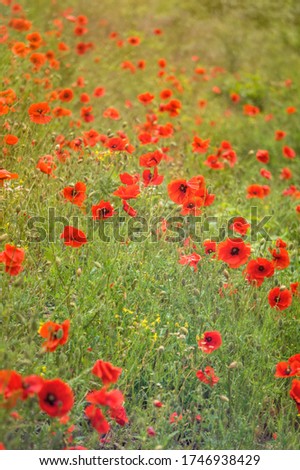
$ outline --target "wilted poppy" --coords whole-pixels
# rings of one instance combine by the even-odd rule
[[[25,252],[22,248],[18,248],[10,244],[6,244],[4,252],[0,252],[0,263],[5,263],[5,270],[9,275],[14,276],[18,275],[23,269],[22,263],[23,263],[25,256]]]
[[[60,324],[49,321],[43,324],[39,330],[39,335],[46,339],[42,346],[43,349],[48,352],[52,352],[56,350],[58,346],[66,343],[68,339],[69,330],[70,324],[70,320],[65,320]]]
[[[64,243],[66,246],[70,246],[76,248],[77,248],[87,243],[87,239],[85,233],[76,228],[71,226],[65,226],[63,231],[61,235],[60,236],[61,239],[64,239]]]
[[[113,366],[111,363],[102,361],[103,360],[97,360],[92,369],[92,373],[101,379],[104,385],[117,382],[122,372],[122,369],[118,367]]]
[[[197,378],[203,383],[210,385],[212,387],[218,383],[219,379],[220,378],[216,376],[213,368],[209,366],[205,367],[204,371],[200,370],[199,369],[196,373]]]

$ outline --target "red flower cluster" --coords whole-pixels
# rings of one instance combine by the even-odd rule
[[[300,377],[300,354],[297,354],[290,357],[287,362],[279,362],[276,366],[275,378],[279,378]],[[292,385],[289,393],[290,397],[294,400],[297,407],[298,413],[300,413],[300,380],[294,379],[292,381]]]
[[[86,400],[89,404],[85,409],[85,414],[93,428],[100,434],[107,434],[110,428],[110,425],[105,416],[103,409],[108,408],[109,416],[120,425],[124,426],[128,421],[125,409],[123,406],[124,400],[123,394],[117,389],[109,390],[110,385],[117,382],[122,372],[122,369],[114,366],[111,363],[97,360],[92,369],[92,373],[101,379],[104,386],[99,390],[89,392],[86,396]]]

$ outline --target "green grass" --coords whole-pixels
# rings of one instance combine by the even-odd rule
[[[58,71],[45,66],[35,74],[28,59],[13,58],[7,43],[0,44],[2,89],[13,88],[18,98],[14,112],[0,117],[2,126],[7,121],[12,128],[1,130],[19,136],[19,143],[3,155],[3,168],[20,175],[1,189],[1,251],[7,242],[26,249],[25,271],[13,278],[2,272],[1,336],[0,359],[2,369],[13,369],[24,375],[37,374],[49,379],[59,377],[71,386],[76,397],[69,425],[62,425],[40,411],[36,399],[18,402],[15,409],[23,417],[18,421],[9,415],[11,411],[0,407],[0,439],[8,449],[61,449],[67,445],[67,427],[74,422],[73,443],[89,448],[130,449],[299,449],[299,418],[295,404],[289,397],[290,379],[274,379],[275,365],[300,352],[299,297],[294,297],[292,306],[282,313],[270,308],[267,294],[272,287],[299,281],[299,216],[296,212],[297,201],[281,194],[292,183],[299,188],[300,128],[298,114],[287,115],[285,109],[299,104],[299,30],[296,1],[280,2],[275,10],[271,0],[245,2],[231,1],[154,1],[149,4],[122,0],[117,2],[69,1],[61,7],[48,1],[31,2],[23,0],[22,5],[34,31],[39,31],[47,43],[40,51],[54,50],[60,62]],[[122,210],[121,202],[112,194],[119,185],[119,173],[140,173],[138,156],[157,147],[139,146],[135,127],[145,121],[147,110],[137,101],[137,95],[148,90],[157,97],[149,108],[156,112],[160,124],[173,122],[175,135],[158,143],[170,147],[169,154],[173,160],[159,164],[159,173],[166,177],[161,186],[142,189],[142,195],[131,203],[152,228],[155,219],[179,214],[179,208],[168,199],[167,184],[174,179],[203,174],[216,201],[203,211],[201,228],[206,230],[195,244],[202,257],[197,272],[178,263],[184,240],[172,243],[163,235],[154,242],[148,228],[141,242],[134,240],[126,228],[134,222]],[[287,242],[291,265],[256,288],[245,283],[242,267],[236,270],[228,268],[226,264],[203,256],[202,240],[214,234],[231,218],[240,215],[253,223],[271,215],[265,227],[271,240],[265,240],[261,234],[251,241],[253,259],[259,256],[270,257],[268,250],[279,236]],[[117,386],[124,394],[129,424],[122,428],[113,422],[108,444],[99,443],[99,437],[84,417],[85,396],[88,391],[100,387],[100,381],[89,372],[98,358],[124,369]],[[101,146],[86,147],[79,159],[74,151],[66,164],[57,163],[56,178],[50,178],[35,169],[39,156],[55,153],[57,135],[63,134],[68,141],[92,128],[103,134],[113,134],[123,129],[136,149],[132,155],[122,153],[110,154]],[[52,90],[71,87],[79,75],[86,79],[86,88],[74,88],[75,100],[61,104],[72,110],[72,118],[53,119],[46,127],[30,122],[27,111],[30,104],[48,99]],[[216,172],[203,165],[204,155],[193,153],[191,143],[195,133],[205,139],[211,139],[211,154],[224,139],[230,141],[238,156],[238,163],[234,168]],[[114,231],[120,230],[121,240],[115,238],[111,224],[107,231],[112,236],[108,243],[100,239],[101,222],[91,229],[91,206],[102,199],[111,201],[125,219],[120,227],[116,218]],[[71,321],[69,342],[52,353],[42,353],[39,326],[48,321],[61,322],[68,317]],[[54,208],[56,217],[63,217],[73,225],[74,217],[79,219],[78,227],[88,234],[89,243],[77,250],[64,246],[59,237],[65,223],[49,221],[49,213]],[[61,38],[46,34],[68,6],[74,6],[74,15],[88,14],[90,31],[81,39],[72,35],[74,24],[65,20]],[[87,188],[86,214],[77,207],[63,201],[60,193],[63,187],[85,180]],[[179,116],[172,118],[157,111],[160,91],[169,87],[183,104]],[[197,347],[197,337],[210,330],[221,331],[223,346],[208,357]],[[80,120],[81,92],[90,93],[95,121],[70,128],[70,120]],[[208,365],[213,366],[221,381],[213,388],[199,382],[194,373]],[[157,77],[157,60],[163,56],[167,61],[167,74],[175,75],[185,90],[181,93],[169,82]],[[254,183],[270,184],[271,194],[265,199],[246,199],[246,187]],[[118,48],[108,35],[116,30],[122,39],[137,34],[143,39],[140,46]],[[209,75],[215,66],[223,67],[225,71],[208,81],[193,73],[196,64],[205,68]],[[125,59],[136,63],[141,59],[146,60],[146,69],[132,73],[119,67]],[[104,120],[101,113],[109,106],[115,106],[121,113],[121,121]],[[75,44],[81,40],[94,43],[94,49],[82,56],[75,55]],[[259,106],[262,112],[256,118],[243,115],[243,103]],[[258,149],[269,149],[270,165],[259,164],[254,156]],[[294,160],[283,159],[281,145],[292,146],[298,154]],[[26,34],[9,28],[9,41],[24,41]],[[293,171],[293,180],[279,180],[280,169],[286,166]],[[92,97],[95,86],[105,86],[106,94],[100,100]],[[279,143],[273,139],[276,129],[286,130],[287,138]],[[220,296],[219,289],[228,282],[237,292]],[[258,174],[262,166],[267,167],[274,177],[270,182]],[[56,52],[58,41],[65,41],[71,48],[65,53]],[[6,25],[10,19],[9,8],[1,5],[0,12]],[[232,91],[240,93],[241,103],[233,105],[229,97]],[[51,86],[47,90],[33,80],[50,78]],[[185,237],[191,233],[192,218],[184,222]],[[174,411],[183,419],[172,425],[168,419]],[[218,217],[217,228],[204,222],[207,217]],[[207,100],[207,107],[202,111],[196,103],[201,99]],[[154,426],[156,437],[148,437],[146,429]],[[215,95],[211,90],[212,86],[219,86],[223,94]],[[44,218],[35,224],[37,231],[31,228],[35,216]],[[153,400],[162,400],[164,407],[155,408]],[[162,28],[164,35],[153,35],[154,28]],[[283,84],[289,78],[294,81],[290,89]],[[264,116],[271,113],[274,119],[266,123]],[[126,109],[125,100],[130,100],[134,107]],[[201,57],[197,64],[190,59],[194,55]],[[202,125],[194,123],[197,116],[203,119]],[[186,254],[195,250],[191,247],[183,249]]]

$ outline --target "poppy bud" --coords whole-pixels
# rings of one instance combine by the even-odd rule
[[[223,271],[223,275],[224,275],[226,279],[229,279],[230,276],[228,271],[226,269]]]
[[[7,233],[3,233],[5,234],[0,235],[0,241],[3,241],[7,239],[8,238],[8,234]]]
[[[237,361],[233,361],[228,367],[229,369],[233,369],[238,367],[238,362]]]
[[[101,264],[99,262],[95,261],[94,263],[96,267],[101,268]]]
[[[229,402],[229,398],[228,397],[224,395],[220,395],[219,397],[222,401],[227,402]]]
[[[76,272],[76,274],[78,277],[81,276],[82,273],[82,269],[80,268],[78,268]]]
[[[280,285],[280,290],[283,291],[286,289],[287,289],[287,287],[283,285],[281,287]]]
[[[58,257],[56,257],[55,260],[56,263],[59,267],[61,264],[61,259]]]
[[[161,353],[162,352],[163,352],[165,348],[163,348],[165,347],[161,345],[157,350],[157,352]]]
[[[184,327],[182,327],[180,328],[183,333],[187,335],[188,333],[188,329]]]
[[[16,209],[16,213],[19,214],[21,210],[20,206],[17,206]]]
[[[199,296],[200,295],[200,291],[196,288],[195,287],[193,291],[194,295]]]

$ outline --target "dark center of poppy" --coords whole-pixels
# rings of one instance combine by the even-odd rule
[[[54,405],[56,401],[56,398],[54,394],[50,393],[47,396],[45,401],[51,406],[55,406]]]
[[[109,212],[110,211],[106,208],[101,208],[103,209],[99,209],[98,212],[99,216],[101,217],[105,217]]]
[[[212,249],[208,249],[207,252],[209,254],[210,254],[214,251]]]
[[[277,295],[274,299],[275,303],[278,303],[280,301],[280,297],[278,296]]]
[[[181,184],[179,188],[180,191],[184,193],[186,193],[187,187],[186,185],[182,184]]]
[[[263,265],[260,265],[258,268],[259,271],[264,271],[264,269],[265,269]]]
[[[212,341],[212,337],[208,336],[209,337],[205,337],[205,341],[207,342],[211,342]]]
[[[235,248],[232,248],[230,253],[232,254],[230,255],[234,255],[233,256],[238,254],[240,250],[238,247],[233,247]]]
[[[71,193],[72,197],[76,197],[78,194],[78,193],[75,188],[73,189],[72,189]]]
[[[187,208],[192,209],[196,206],[191,202],[191,204],[190,202],[187,206]]]

